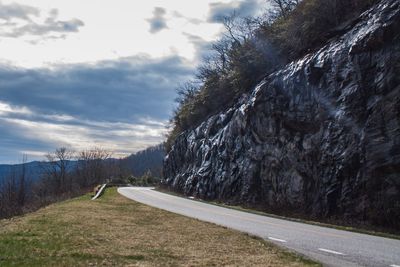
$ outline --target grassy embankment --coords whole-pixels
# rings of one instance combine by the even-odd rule
[[[114,187],[107,190],[101,198],[93,202],[88,195],[48,206],[34,213],[8,220],[0,220],[0,266],[94,266],[98,265],[115,266],[227,266],[307,266],[314,265],[314,263],[278,248],[260,239],[249,236],[239,232],[146,206],[127,199],[119,195]]]

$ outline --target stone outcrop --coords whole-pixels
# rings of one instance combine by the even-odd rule
[[[356,25],[343,35],[332,40],[322,48],[268,76],[248,95],[227,111],[214,115],[193,130],[184,132],[179,136],[164,162],[164,185],[187,195],[236,203],[245,203],[261,206],[267,209],[293,211],[314,216],[347,218],[400,228],[400,2],[396,0],[384,0],[363,14]]]

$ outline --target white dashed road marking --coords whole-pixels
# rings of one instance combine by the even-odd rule
[[[344,254],[343,253],[331,250],[322,248],[317,249],[324,252],[331,253],[337,255],[346,255]]]
[[[270,237],[268,237],[269,240],[273,240],[274,241],[286,243],[288,241],[281,239]]]
[[[400,267],[400,265],[398,265],[392,264],[394,265],[390,265],[390,267]]]

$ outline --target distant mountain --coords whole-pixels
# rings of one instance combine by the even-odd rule
[[[0,164],[0,182],[2,181],[9,176],[14,174],[18,175],[22,172],[24,164],[25,166],[25,170],[28,178],[33,181],[38,180],[43,171],[43,164],[44,163],[36,161],[35,161],[23,164],[17,164],[13,165],[9,164]]]
[[[165,155],[164,144],[160,144],[155,146],[154,146],[138,152],[122,160],[123,166],[129,170],[134,176],[140,176],[144,175],[147,171],[151,172],[153,176],[160,177],[162,176],[163,160]]]
[[[33,161],[34,162],[30,162],[22,164],[0,164],[0,185],[1,187],[2,182],[6,179],[12,175],[16,175],[16,176],[20,175],[23,170],[23,166],[25,166],[26,175],[27,179],[33,182],[38,180],[50,164],[51,163],[47,162]],[[77,163],[77,161],[70,161],[68,167],[71,169],[75,167]]]

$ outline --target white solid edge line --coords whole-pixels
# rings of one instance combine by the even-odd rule
[[[339,255],[346,255],[343,253],[327,249],[322,248],[318,248],[318,250],[325,252],[334,254]]]
[[[268,237],[269,240],[273,240],[274,241],[286,243],[288,241],[285,240],[272,237]]]
[[[400,267],[400,265],[397,265],[394,264],[390,265],[390,267]]]

